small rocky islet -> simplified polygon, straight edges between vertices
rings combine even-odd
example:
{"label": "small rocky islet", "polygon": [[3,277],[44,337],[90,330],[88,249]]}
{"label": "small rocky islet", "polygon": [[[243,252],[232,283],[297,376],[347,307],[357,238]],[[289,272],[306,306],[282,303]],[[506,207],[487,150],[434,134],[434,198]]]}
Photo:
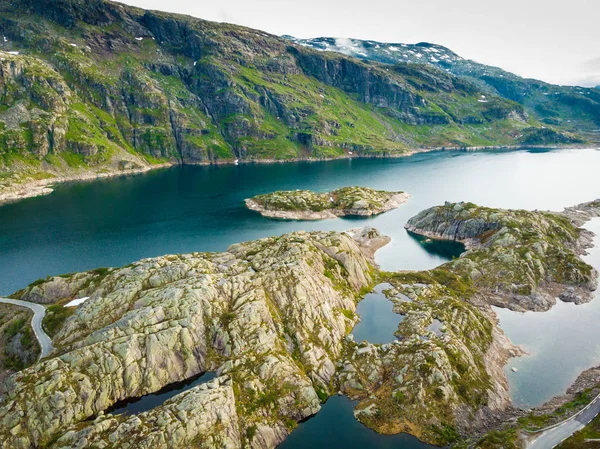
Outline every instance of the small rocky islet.
{"label": "small rocky islet", "polygon": [[[512,410],[503,368],[510,357],[521,354],[499,330],[491,305],[527,310],[545,310],[551,303],[551,292],[568,301],[589,301],[598,274],[579,258],[591,242],[589,233],[579,227],[589,218],[600,215],[600,200],[556,213],[489,209],[469,203],[451,203],[426,210],[409,221],[409,230],[432,237],[464,241],[469,249],[461,257],[430,271],[386,273],[376,267],[371,256],[389,240],[370,227],[347,232],[300,232],[233,245],[224,253],[194,253],[145,259],[121,268],[102,269],[43,279],[12,295],[16,298],[59,306],[72,298],[90,297],[56,327],[54,353],[12,375],[0,406],[0,438],[4,447],[19,448],[115,447],[130,448],[223,447],[275,448],[296,426],[298,422],[318,412],[325,398],[339,392],[359,401],[354,414],[361,422],[383,434],[407,432],[434,444],[455,444],[471,436],[481,436]],[[396,333],[398,341],[381,345],[354,341],[350,333],[359,319],[355,312],[358,301],[379,282],[390,284],[384,292],[393,303],[395,312],[404,315]],[[148,394],[208,371],[217,373],[215,380],[195,386],[151,410],[132,416],[104,414],[116,402]]]}
{"label": "small rocky islet", "polygon": [[326,193],[318,193],[308,190],[301,190],[279,191],[255,196],[245,200],[246,206],[250,209],[270,218],[296,220],[318,220],[349,216],[370,216],[380,214],[396,208],[407,202],[410,195],[402,191],[392,192],[362,187],[353,186],[340,188]]}

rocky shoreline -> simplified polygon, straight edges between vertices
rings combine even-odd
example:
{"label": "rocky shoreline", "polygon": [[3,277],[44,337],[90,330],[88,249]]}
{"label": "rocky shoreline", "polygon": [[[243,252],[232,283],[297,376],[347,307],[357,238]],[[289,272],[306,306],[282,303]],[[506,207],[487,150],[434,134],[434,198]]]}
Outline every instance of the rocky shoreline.
{"label": "rocky shoreline", "polygon": [[176,165],[172,163],[162,163],[131,169],[117,170],[99,173],[93,172],[88,172],[66,176],[60,176],[28,182],[16,184],[0,192],[0,205],[26,199],[50,194],[54,191],[53,186],[61,183],[72,182],[91,181],[122,176],[131,176],[145,173],[154,170],[162,168],[166,168]]}
{"label": "rocky shoreline", "polygon": [[[493,209],[480,207],[471,203],[447,203],[424,211],[409,220],[405,227],[409,231],[431,238],[457,241],[465,244],[467,251],[458,259],[450,263],[484,289],[490,304],[518,311],[546,311],[556,303],[556,298],[578,304],[587,302],[593,298],[592,292],[598,287],[598,274],[596,270],[584,263],[580,257],[592,244],[592,235],[580,226],[592,216],[600,214],[600,202],[591,202],[568,209],[563,213]],[[489,258],[491,264],[484,266],[478,262],[483,258]],[[556,247],[556,235],[562,235],[563,243]],[[494,256],[497,250],[502,250],[502,258]],[[558,268],[552,273],[548,268],[553,266]],[[520,231],[527,228],[526,233]]]}
{"label": "rocky shoreline", "polygon": [[[407,157],[415,154],[439,151],[464,151],[509,150],[542,148],[557,149],[581,149],[592,148],[579,145],[521,145],[515,146],[501,145],[499,146],[455,147],[442,147],[413,149],[399,154],[367,155],[357,155],[346,153],[341,156],[333,158],[295,158],[282,160],[276,159],[253,159],[236,162],[232,160],[226,160],[214,162],[200,162],[188,163],[185,165],[196,165],[200,166],[221,165],[279,164],[301,162],[324,162],[347,159],[393,159]],[[67,182],[88,181],[112,177],[133,175],[145,173],[152,170],[179,165],[175,162],[166,162],[159,164],[154,164],[135,169],[110,171],[101,173],[87,172],[83,174],[65,175],[39,180],[33,180],[13,185],[0,191],[0,205],[25,199],[49,194],[53,192],[52,185]]]}
{"label": "rocky shoreline", "polygon": [[[504,367],[508,359],[522,353],[504,336],[490,307],[500,297],[529,311],[547,305],[535,295],[546,286],[531,267],[540,267],[564,290],[574,286],[588,286],[596,273],[580,259],[579,230],[565,214],[489,209],[467,203],[451,203],[424,211],[409,221],[414,228],[479,242],[461,257],[429,271],[383,272],[374,265],[373,254],[390,240],[372,228],[353,229],[346,232],[300,232],[233,245],[224,253],[197,253],[149,258],[121,268],[103,269],[48,278],[15,293],[12,297],[35,302],[60,304],[75,297],[90,297],[56,330],[54,354],[13,375],[0,407],[0,438],[15,448],[63,448],[74,447],[173,448],[201,444],[211,447],[273,449],[291,433],[298,422],[316,413],[327,396],[340,392],[359,401],[354,414],[362,423],[383,434],[407,432],[431,444],[446,445],[487,431],[503,420],[525,413],[511,407]],[[391,285],[384,293],[403,317],[393,343],[379,345],[354,341],[350,334],[357,321],[356,304],[378,282]],[[116,401],[142,396],[205,371],[215,371],[218,377],[208,385],[198,385],[149,411],[132,417],[103,414]],[[600,214],[599,201],[573,208],[575,216]],[[515,277],[498,284],[494,273],[509,269]],[[219,410],[228,410],[228,420],[219,419]],[[534,253],[513,251],[517,248],[531,249]]]}

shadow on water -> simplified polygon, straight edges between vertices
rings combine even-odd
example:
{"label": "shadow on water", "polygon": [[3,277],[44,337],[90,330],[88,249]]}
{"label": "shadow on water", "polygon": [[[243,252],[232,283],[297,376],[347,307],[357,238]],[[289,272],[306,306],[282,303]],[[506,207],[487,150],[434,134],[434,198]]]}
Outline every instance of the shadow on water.
{"label": "shadow on water", "polygon": [[384,449],[424,449],[436,447],[421,442],[416,438],[408,434],[388,435],[381,435],[363,425],[354,418],[353,410],[357,403],[343,396],[333,396],[325,403],[318,414],[299,424],[298,428],[282,443],[276,448],[281,449],[304,449],[311,448],[316,449],[320,448],[335,449],[367,449],[371,448]]}
{"label": "shadow on water", "polygon": [[115,403],[113,406],[105,411],[106,414],[118,415],[122,414],[127,415],[132,415],[151,410],[161,405],[169,399],[198,385],[208,382],[216,377],[216,374],[212,372],[205,373],[194,377],[185,381],[167,385],[155,393],[146,395],[138,398],[132,398]]}
{"label": "shadow on water", "polygon": [[453,241],[434,239],[419,235],[409,231],[406,231],[409,237],[418,243],[428,253],[434,256],[437,256],[449,260],[460,256],[465,251],[465,247],[462,243]]}

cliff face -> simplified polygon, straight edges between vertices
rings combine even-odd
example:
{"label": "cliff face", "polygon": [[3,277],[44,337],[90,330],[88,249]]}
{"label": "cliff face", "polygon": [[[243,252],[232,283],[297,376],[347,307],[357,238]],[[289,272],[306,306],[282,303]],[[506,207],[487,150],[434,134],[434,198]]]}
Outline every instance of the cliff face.
{"label": "cliff face", "polygon": [[[341,156],[350,151],[362,155],[401,153],[409,148],[422,147],[520,144],[542,126],[516,102],[488,95],[487,101],[476,87],[442,71],[424,67],[395,67],[365,62],[338,54],[314,51],[260,31],[171,14],[152,12],[101,0],[33,0],[5,1],[0,3],[0,93],[0,151],[4,184],[14,183],[27,176],[37,178],[88,170],[120,171],[163,161],[179,163],[206,163],[239,159],[282,159]],[[572,142],[577,138],[549,129],[547,142]]]}

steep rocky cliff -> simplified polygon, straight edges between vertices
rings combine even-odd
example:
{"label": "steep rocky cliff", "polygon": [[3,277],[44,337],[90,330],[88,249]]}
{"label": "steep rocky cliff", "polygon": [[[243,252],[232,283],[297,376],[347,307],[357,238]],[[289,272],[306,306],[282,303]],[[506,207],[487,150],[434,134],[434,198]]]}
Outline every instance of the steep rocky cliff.
{"label": "steep rocky cliff", "polygon": [[400,154],[411,148],[447,146],[514,145],[529,143],[531,133],[548,133],[546,142],[576,142],[578,137],[547,128],[514,101],[485,93],[470,83],[439,70],[368,63],[342,55],[311,50],[260,31],[171,14],[143,10],[102,0],[1,0],[0,13],[0,190],[23,180],[91,172],[115,172],[146,167],[160,162],[181,163],[211,163],[220,161],[336,157],[351,153],[358,155]]}

